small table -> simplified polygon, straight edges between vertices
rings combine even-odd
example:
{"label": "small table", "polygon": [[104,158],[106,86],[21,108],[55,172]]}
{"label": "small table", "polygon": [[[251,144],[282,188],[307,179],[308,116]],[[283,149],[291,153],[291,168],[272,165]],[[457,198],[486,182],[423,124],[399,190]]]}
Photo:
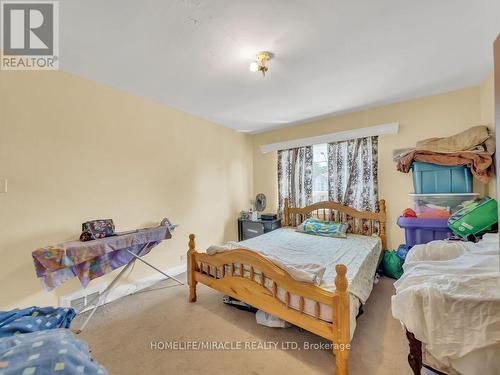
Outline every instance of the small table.
{"label": "small table", "polygon": [[253,221],[249,219],[244,219],[238,218],[238,241],[241,241],[256,237],[265,233],[281,228],[281,219],[269,220],[264,220],[258,219],[257,221]]}

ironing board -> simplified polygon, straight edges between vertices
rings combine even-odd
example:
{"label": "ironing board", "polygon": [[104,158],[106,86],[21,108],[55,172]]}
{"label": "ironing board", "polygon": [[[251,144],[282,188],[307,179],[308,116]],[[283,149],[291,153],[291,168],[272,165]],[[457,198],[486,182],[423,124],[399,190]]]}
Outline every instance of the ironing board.
{"label": "ironing board", "polygon": [[109,237],[85,242],[77,241],[66,242],[58,245],[40,248],[32,252],[37,277],[41,279],[43,285],[49,291],[74,277],[78,277],[82,286],[86,287],[91,280],[104,275],[120,267],[125,266],[97,298],[97,302],[80,329],[77,333],[82,332],[110,291],[130,267],[138,260],[144,263],[158,272],[182,285],[184,284],[174,277],[165,273],[142,258],[163,240],[170,239],[173,226],[161,225],[157,227],[141,229]]}

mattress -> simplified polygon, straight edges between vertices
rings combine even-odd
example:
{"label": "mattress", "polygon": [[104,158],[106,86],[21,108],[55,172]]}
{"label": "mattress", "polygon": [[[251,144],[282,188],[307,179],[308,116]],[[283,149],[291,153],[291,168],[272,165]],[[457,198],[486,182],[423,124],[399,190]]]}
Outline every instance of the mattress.
{"label": "mattress", "polygon": [[[317,264],[325,266],[325,271],[318,287],[328,291],[335,291],[335,285],[334,281],[336,276],[335,267],[338,263],[347,265],[348,291],[350,295],[351,338],[355,330],[356,320],[361,304],[365,303],[372,290],[374,277],[381,253],[382,247],[380,238],[376,236],[367,236],[352,234],[348,234],[346,238],[335,238],[318,236],[297,232],[292,228],[282,228],[263,235],[237,243],[232,243],[228,249],[236,247],[249,249],[265,256],[278,256],[281,260],[288,259],[295,264],[301,263],[308,264]],[[332,307],[320,303],[320,319],[328,322],[332,322]],[[315,301],[304,299],[304,313],[315,317]],[[300,297],[291,293],[289,303],[290,307],[298,310]],[[278,286],[277,295],[280,300],[284,302],[286,292]],[[265,278],[265,287],[272,289],[272,281]],[[244,276],[248,278],[250,271],[244,265]],[[254,276],[255,281],[260,280],[260,274],[257,269]],[[239,268],[236,264],[235,271],[239,273]],[[229,270],[225,270],[228,275]]]}

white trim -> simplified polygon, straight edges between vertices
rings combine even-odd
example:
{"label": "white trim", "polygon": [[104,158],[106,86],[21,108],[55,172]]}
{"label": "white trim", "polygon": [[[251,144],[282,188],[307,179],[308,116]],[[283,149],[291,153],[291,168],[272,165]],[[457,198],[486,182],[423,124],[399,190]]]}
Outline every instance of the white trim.
{"label": "white trim", "polygon": [[[109,291],[104,302],[100,304],[100,306],[114,301],[118,299],[150,287],[155,284],[168,278],[156,271],[153,275],[128,283],[121,284]],[[106,284],[102,283],[95,286],[88,287],[88,288],[59,297],[59,307],[68,307],[69,301],[76,297],[82,296],[85,294],[90,294],[96,291],[101,291],[106,288]],[[176,276],[187,271],[187,264],[182,264],[165,270],[166,273],[172,276]],[[79,313],[93,309],[93,306],[89,306]]]}
{"label": "white trim", "polygon": [[391,134],[398,134],[399,128],[399,122],[395,122],[380,125],[344,131],[306,138],[297,139],[289,141],[270,144],[260,146],[260,148],[262,153],[268,153],[274,151],[282,150],[313,145],[318,144],[336,142],[359,138]]}
{"label": "white trim", "polygon": [[[122,284],[110,290],[103,304],[105,304],[147,288],[163,280],[167,279],[166,277],[158,272],[156,272],[148,277],[143,278],[131,283]],[[181,265],[167,269],[164,272],[172,276],[176,276],[187,271],[187,264],[181,264]]]}

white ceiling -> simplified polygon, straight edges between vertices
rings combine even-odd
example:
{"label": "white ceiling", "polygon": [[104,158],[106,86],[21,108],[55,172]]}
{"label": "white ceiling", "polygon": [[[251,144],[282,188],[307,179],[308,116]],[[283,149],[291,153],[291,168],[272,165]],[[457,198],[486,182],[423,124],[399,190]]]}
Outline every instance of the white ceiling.
{"label": "white ceiling", "polygon": [[[488,0],[240,0],[61,0],[60,5],[61,69],[159,102],[238,130],[256,132],[377,105],[479,84],[492,68],[492,42],[500,30],[500,0]],[[260,50],[269,50],[275,54],[266,77],[248,71],[249,64]]]}

